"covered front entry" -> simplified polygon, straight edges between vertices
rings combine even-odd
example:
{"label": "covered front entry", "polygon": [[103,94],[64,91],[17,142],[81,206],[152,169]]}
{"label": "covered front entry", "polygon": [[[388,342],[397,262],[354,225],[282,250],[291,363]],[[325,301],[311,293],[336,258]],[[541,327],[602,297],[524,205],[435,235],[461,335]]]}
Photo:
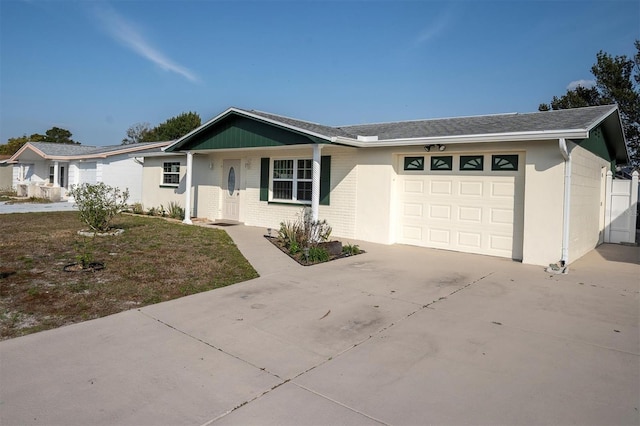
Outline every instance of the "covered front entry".
{"label": "covered front entry", "polygon": [[223,180],[222,184],[223,210],[223,218],[229,220],[239,221],[240,193],[240,185],[241,181],[240,168],[240,160],[223,160]]}
{"label": "covered front entry", "polygon": [[505,154],[439,155],[411,156],[400,156],[398,187],[398,213],[397,240],[400,243],[518,259],[522,259],[524,178],[522,169],[523,155]]}

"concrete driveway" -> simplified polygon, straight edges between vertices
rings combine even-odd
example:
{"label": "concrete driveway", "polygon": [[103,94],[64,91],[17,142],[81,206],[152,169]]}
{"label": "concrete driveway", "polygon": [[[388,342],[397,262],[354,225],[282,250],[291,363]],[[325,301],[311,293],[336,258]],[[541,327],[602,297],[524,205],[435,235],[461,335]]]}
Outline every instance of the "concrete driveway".
{"label": "concrete driveway", "polygon": [[19,213],[45,212],[58,211],[68,211],[77,210],[76,204],[63,201],[64,202],[40,203],[21,203],[9,204],[5,202],[0,202],[0,214]]}
{"label": "concrete driveway", "polygon": [[46,425],[188,425],[457,424],[640,424],[639,248],[604,245],[571,265],[570,275],[549,275],[540,268],[502,259],[402,246],[384,246],[360,242],[367,254],[311,267],[297,266],[261,237],[263,230],[240,226],[225,228],[262,276],[257,279],[217,290],[0,343],[0,424],[5,425],[41,424]]}

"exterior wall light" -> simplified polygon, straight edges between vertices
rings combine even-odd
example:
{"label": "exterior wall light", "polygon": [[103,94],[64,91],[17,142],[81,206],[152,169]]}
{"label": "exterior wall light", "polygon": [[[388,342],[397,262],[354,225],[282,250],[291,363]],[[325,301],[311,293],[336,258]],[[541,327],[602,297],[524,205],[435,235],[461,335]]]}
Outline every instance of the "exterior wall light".
{"label": "exterior wall light", "polygon": [[425,145],[424,148],[425,151],[430,152],[434,147],[437,148],[438,151],[444,151],[446,148],[446,146],[441,144],[428,144],[430,145]]}

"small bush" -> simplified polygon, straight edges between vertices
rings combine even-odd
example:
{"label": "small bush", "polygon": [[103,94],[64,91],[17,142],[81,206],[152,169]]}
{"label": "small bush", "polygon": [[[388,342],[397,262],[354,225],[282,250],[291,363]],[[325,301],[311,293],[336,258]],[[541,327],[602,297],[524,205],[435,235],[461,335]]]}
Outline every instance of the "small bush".
{"label": "small bush", "polygon": [[142,204],[140,203],[134,203],[131,207],[131,209],[132,213],[137,214],[144,214],[144,209]]}
{"label": "small bush", "polygon": [[180,219],[180,220],[184,219],[185,211],[179,204],[180,203],[174,202],[173,201],[169,203],[167,213],[170,218],[176,219]]}
{"label": "small bush", "polygon": [[328,240],[332,231],[326,220],[316,221],[312,220],[312,213],[310,208],[304,208],[298,216],[297,220],[281,222],[278,233],[278,237],[282,242],[286,248],[290,249],[292,244],[295,242],[298,248],[311,247],[315,246],[319,243],[324,242]]}
{"label": "small bush", "polygon": [[127,206],[127,201],[129,194],[128,190],[122,191],[118,188],[112,187],[101,182],[96,185],[85,183],[70,190],[70,193],[73,197],[78,208],[81,220],[88,225],[90,229],[96,232],[105,232],[109,230],[112,219],[123,211]]}
{"label": "small bush", "polygon": [[315,246],[309,247],[309,252],[307,260],[309,262],[315,263],[328,261],[330,258],[328,251],[321,247]]}
{"label": "small bush", "polygon": [[355,245],[347,244],[343,246],[342,251],[343,254],[348,256],[360,254],[361,250],[358,245]]}

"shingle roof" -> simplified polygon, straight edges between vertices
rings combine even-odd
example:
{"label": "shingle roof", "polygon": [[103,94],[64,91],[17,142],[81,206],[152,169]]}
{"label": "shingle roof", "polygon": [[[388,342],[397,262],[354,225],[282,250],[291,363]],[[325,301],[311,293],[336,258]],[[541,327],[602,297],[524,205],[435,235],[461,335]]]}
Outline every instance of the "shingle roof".
{"label": "shingle roof", "polygon": [[[92,155],[99,156],[115,152],[131,150],[136,151],[143,150],[157,145],[161,142],[156,142],[139,143],[132,145],[93,146],[74,144],[63,144],[43,142],[29,142],[29,144],[43,153],[47,156],[55,157],[92,156]],[[162,143],[168,144],[170,142],[162,142]]]}
{"label": "shingle roof", "polygon": [[564,130],[587,130],[615,108],[615,106],[607,105],[554,111],[527,113],[518,113],[464,117],[407,121],[344,126],[338,128],[354,137],[358,135],[367,136],[378,136],[378,140],[419,138],[507,133]]}
{"label": "shingle roof", "polygon": [[626,161],[627,155],[619,114],[615,105],[598,106],[545,112],[500,114],[464,117],[418,120],[343,126],[329,126],[260,111],[231,107],[167,147],[166,152],[176,152],[199,133],[216,124],[231,114],[243,115],[256,120],[263,120],[271,124],[324,139],[328,142],[360,147],[375,147],[425,143],[432,141],[444,140],[448,143],[497,142],[545,138],[552,139],[564,138],[573,139],[584,139],[595,126],[602,125],[608,135],[617,159],[622,162]]}
{"label": "shingle roof", "polygon": [[344,137],[352,137],[352,135],[338,127],[334,127],[297,119],[260,111],[235,108],[237,110],[243,111],[247,113],[262,117],[272,121],[278,122],[292,127],[329,137],[335,137],[339,136]]}
{"label": "shingle roof", "polygon": [[54,156],[66,156],[83,155],[88,154],[97,149],[98,147],[75,144],[63,144],[43,142],[29,142],[32,146],[47,155]]}

